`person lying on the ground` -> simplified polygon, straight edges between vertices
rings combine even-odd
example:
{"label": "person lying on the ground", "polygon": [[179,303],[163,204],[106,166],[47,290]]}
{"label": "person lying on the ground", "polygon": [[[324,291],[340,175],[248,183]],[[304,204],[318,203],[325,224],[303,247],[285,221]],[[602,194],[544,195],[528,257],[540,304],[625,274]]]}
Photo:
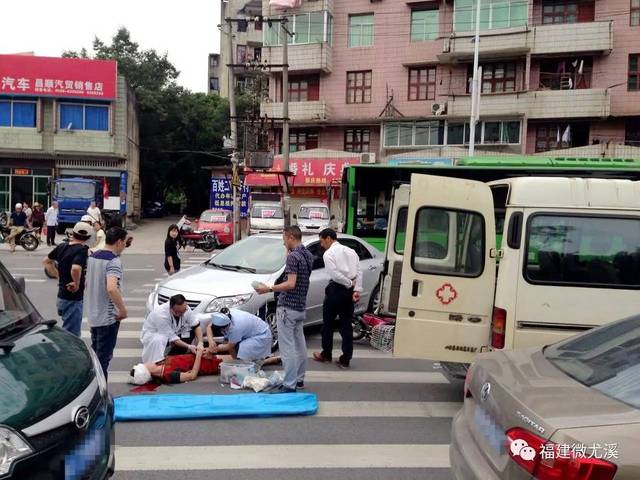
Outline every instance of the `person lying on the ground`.
{"label": "person lying on the ground", "polygon": [[194,380],[200,375],[215,375],[219,374],[219,366],[222,360],[199,344],[196,349],[196,355],[191,354],[171,355],[160,361],[155,363],[141,363],[134,366],[130,372],[129,382],[137,385],[143,385],[149,382],[154,378],[162,382],[168,384],[189,382]]}
{"label": "person lying on the ground", "polygon": [[230,309],[224,308],[220,311],[213,314],[211,323],[207,327],[207,338],[213,338],[213,332],[212,325],[221,328],[226,342],[217,346],[213,341],[208,348],[209,353],[226,353],[233,359],[248,361],[260,362],[264,365],[272,365],[281,363],[280,357],[271,356],[272,334],[268,324],[259,317],[250,313],[237,309]]}

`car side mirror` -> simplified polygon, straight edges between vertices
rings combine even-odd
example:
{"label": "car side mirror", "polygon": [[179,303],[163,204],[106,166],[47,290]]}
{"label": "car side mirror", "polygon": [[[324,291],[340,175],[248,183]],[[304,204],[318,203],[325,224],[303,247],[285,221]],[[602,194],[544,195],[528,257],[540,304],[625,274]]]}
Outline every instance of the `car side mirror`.
{"label": "car side mirror", "polygon": [[25,278],[21,276],[18,277],[14,277],[15,280],[17,285],[17,292],[21,294],[25,294],[26,288]]}
{"label": "car side mirror", "polygon": [[333,220],[331,221],[335,220],[335,215],[331,215],[330,220]]}
{"label": "car side mirror", "polygon": [[296,219],[297,219],[297,215],[295,214],[293,214],[293,218]]}

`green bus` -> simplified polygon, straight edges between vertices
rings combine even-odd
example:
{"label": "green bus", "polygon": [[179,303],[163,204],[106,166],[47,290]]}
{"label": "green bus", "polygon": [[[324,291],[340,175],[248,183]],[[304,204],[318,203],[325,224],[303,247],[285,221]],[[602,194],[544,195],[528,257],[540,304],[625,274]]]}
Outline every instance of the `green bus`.
{"label": "green bus", "polygon": [[344,169],[342,183],[342,210],[344,221],[342,231],[362,238],[382,251],[385,247],[388,213],[393,189],[395,185],[409,182],[412,174],[417,173],[456,177],[488,182],[494,180],[519,176],[557,176],[606,178],[640,180],[640,159],[519,156],[489,156],[485,157],[468,157],[458,160],[452,166],[417,164],[388,165],[384,164],[366,164],[352,165]]}

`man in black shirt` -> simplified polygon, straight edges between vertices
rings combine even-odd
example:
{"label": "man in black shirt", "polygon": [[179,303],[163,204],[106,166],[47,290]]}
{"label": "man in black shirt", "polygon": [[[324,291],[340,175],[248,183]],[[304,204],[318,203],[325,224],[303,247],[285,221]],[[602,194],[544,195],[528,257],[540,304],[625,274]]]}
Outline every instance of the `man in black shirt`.
{"label": "man in black shirt", "polygon": [[11,252],[15,252],[15,237],[21,233],[24,229],[27,221],[27,215],[23,210],[23,206],[20,202],[15,205],[15,211],[11,215],[9,221],[9,226],[11,227],[11,231],[9,235],[5,240],[5,242],[9,243]]}
{"label": "man in black shirt", "polygon": [[92,226],[86,223],[79,222],[74,226],[72,237],[68,243],[62,243],[49,253],[48,257],[42,262],[52,277],[59,279],[59,286],[57,302],[58,313],[63,320],[63,328],[80,337],[83,308],[83,299],[88,249],[85,243],[91,236]]}

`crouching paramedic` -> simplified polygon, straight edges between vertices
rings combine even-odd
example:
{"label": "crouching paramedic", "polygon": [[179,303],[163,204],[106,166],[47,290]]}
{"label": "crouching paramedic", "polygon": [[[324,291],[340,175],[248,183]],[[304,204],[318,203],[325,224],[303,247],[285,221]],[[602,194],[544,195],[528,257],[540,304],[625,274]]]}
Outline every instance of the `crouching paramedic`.
{"label": "crouching paramedic", "polygon": [[[280,363],[280,357],[270,357],[272,344],[272,333],[267,323],[257,316],[241,310],[223,308],[221,311],[213,314],[211,323],[215,326],[220,328],[225,338],[225,343],[218,346],[211,341],[208,349],[210,353],[227,353],[234,359],[249,361],[264,361],[264,365]],[[213,338],[212,325],[207,325],[207,338]]]}
{"label": "crouching paramedic", "polygon": [[168,355],[175,355],[187,353],[196,354],[196,347],[193,343],[194,337],[199,344],[203,344],[203,335],[199,320],[188,305],[183,295],[178,294],[171,297],[168,302],[158,307],[148,315],[144,322],[140,338],[143,345],[142,359],[143,363],[156,362]]}
{"label": "crouching paramedic", "polygon": [[188,354],[169,356],[158,362],[141,363],[134,366],[130,373],[130,383],[138,385],[143,385],[149,382],[153,378],[159,380],[163,383],[182,383],[195,380],[200,375],[215,375],[219,374],[219,365],[222,360],[212,354],[200,344],[196,348],[196,355]]}

